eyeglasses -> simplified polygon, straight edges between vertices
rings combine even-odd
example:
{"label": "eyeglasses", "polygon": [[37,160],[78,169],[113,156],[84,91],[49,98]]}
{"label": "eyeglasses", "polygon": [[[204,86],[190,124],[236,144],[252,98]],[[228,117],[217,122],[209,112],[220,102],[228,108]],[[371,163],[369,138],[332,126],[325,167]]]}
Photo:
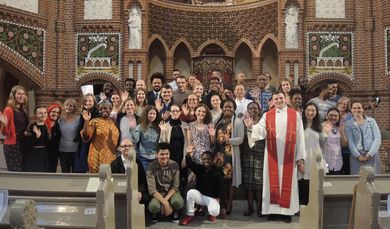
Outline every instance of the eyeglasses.
{"label": "eyeglasses", "polygon": [[181,111],[179,110],[171,110],[172,113],[179,113]]}

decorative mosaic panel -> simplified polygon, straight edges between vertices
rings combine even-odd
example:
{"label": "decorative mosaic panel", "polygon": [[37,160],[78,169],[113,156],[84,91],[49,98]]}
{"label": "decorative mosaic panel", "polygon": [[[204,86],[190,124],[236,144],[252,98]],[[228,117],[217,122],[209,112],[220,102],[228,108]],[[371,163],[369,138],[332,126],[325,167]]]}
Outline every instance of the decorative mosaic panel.
{"label": "decorative mosaic panel", "polygon": [[80,76],[87,73],[94,72],[106,72],[114,75],[119,78],[120,76],[120,54],[121,46],[120,48],[121,40],[120,42],[121,37],[119,33],[84,33],[82,34],[77,34],[77,51],[76,49],[77,56],[77,60],[76,67],[77,65],[76,75]]}
{"label": "decorative mosaic panel", "polygon": [[35,67],[39,70],[41,74],[44,74],[45,60],[45,30],[41,28],[31,27],[26,25],[22,25],[2,20],[0,20],[0,45],[1,45],[12,51],[22,58],[28,63]]}
{"label": "decorative mosaic panel", "polygon": [[307,35],[307,73],[309,77],[311,77],[323,72],[337,72],[342,73],[348,75],[353,79],[353,33],[349,32],[308,32]]}
{"label": "decorative mosaic panel", "polygon": [[385,53],[386,57],[385,55],[386,65],[386,74],[389,75],[390,75],[390,28],[386,28],[385,31],[385,51],[386,49]]}

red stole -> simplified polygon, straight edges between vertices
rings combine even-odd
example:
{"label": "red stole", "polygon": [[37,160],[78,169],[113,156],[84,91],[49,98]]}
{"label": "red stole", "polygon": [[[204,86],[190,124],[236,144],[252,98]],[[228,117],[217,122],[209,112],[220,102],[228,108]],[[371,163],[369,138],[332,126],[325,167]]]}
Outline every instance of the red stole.
{"label": "red stole", "polygon": [[279,204],[280,207],[286,208],[290,208],[291,189],[292,183],[293,170],[295,163],[296,130],[296,121],[297,115],[295,110],[287,107],[287,129],[286,134],[284,156],[282,184],[281,192],[279,192],[279,186],[278,161],[277,153],[276,134],[276,109],[274,108],[267,112],[266,119],[267,140],[268,160],[269,173],[270,189],[270,204]]}

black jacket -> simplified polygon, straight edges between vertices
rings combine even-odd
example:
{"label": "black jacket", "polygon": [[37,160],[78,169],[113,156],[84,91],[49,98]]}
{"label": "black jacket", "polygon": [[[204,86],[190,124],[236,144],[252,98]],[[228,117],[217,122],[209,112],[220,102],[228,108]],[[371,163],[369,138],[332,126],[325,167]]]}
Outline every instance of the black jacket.
{"label": "black jacket", "polygon": [[214,198],[219,198],[221,208],[226,208],[226,201],[224,191],[224,176],[223,172],[221,168],[214,167],[207,172],[205,166],[198,164],[194,163],[191,157],[187,153],[186,158],[186,162],[188,166],[196,175],[196,189],[204,195]]}

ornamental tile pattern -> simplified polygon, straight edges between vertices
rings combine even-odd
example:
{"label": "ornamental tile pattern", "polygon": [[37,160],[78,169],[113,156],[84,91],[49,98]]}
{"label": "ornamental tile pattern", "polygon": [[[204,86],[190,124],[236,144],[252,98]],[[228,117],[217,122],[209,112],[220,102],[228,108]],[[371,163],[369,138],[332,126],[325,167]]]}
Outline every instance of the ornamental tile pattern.
{"label": "ornamental tile pattern", "polygon": [[32,27],[2,20],[0,20],[0,43],[21,57],[30,64],[35,67],[39,70],[41,74],[44,74],[45,62],[45,30],[41,28]]}
{"label": "ornamental tile pattern", "polygon": [[341,73],[349,76],[352,81],[354,77],[353,66],[353,32],[307,32],[307,73],[309,77],[313,77],[321,73],[328,72]]}
{"label": "ornamental tile pattern", "polygon": [[245,38],[249,40],[253,46],[257,46],[266,34],[274,34],[276,37],[278,33],[278,7],[277,2],[266,5],[234,11],[226,11],[213,12],[207,11],[206,12],[167,8],[156,4],[150,3],[149,7],[150,13],[149,27],[150,29],[150,36],[157,34],[161,35],[171,49],[175,41],[183,38],[190,43],[194,50],[197,50],[202,44],[208,40],[219,40],[231,49],[240,39]]}
{"label": "ornamental tile pattern", "polygon": [[76,77],[79,77],[88,73],[95,72],[109,73],[113,75],[118,78],[120,78],[120,66],[121,56],[120,51],[121,37],[119,33],[83,33],[76,35],[76,45],[77,43],[76,50],[77,55],[76,62]]}

